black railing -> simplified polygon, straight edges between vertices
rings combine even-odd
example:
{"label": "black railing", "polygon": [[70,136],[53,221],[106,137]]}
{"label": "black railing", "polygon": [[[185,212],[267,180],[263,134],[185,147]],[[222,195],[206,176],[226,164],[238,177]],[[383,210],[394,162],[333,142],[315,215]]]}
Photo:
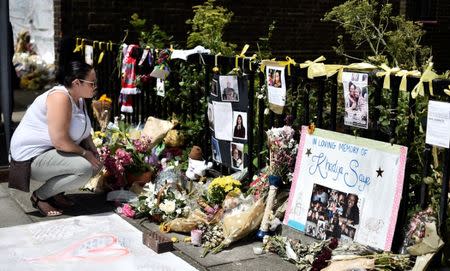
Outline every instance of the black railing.
{"label": "black railing", "polygon": [[[307,78],[305,69],[301,69],[297,66],[290,66],[291,75],[287,77],[289,95],[296,103],[288,106],[288,110],[299,130],[300,125],[307,125],[313,122],[320,128],[352,134],[356,132],[365,137],[392,143],[399,143],[397,131],[399,112],[399,88],[401,77],[391,75],[391,90],[386,90],[382,88],[384,78],[375,76],[373,72],[369,74],[369,80],[374,88],[371,100],[371,122],[368,130],[352,129],[345,127],[339,114],[339,93],[336,75],[330,78],[320,77],[312,80]],[[238,58],[238,66],[248,82],[249,94],[248,125],[248,160],[249,176],[266,164],[264,152],[266,148],[265,130],[273,126],[283,126],[286,115],[275,115],[272,111],[267,117],[264,113],[266,106],[264,100],[255,98],[255,93],[261,93],[265,79],[264,74],[258,69],[259,65],[248,58]],[[163,97],[156,96],[155,86],[157,82],[153,79],[142,88],[142,92],[134,97],[135,111],[131,114],[125,114],[128,122],[135,123],[143,123],[148,116],[167,118],[173,113],[180,113],[180,110],[188,110],[175,104],[171,104]],[[196,54],[190,56],[187,62],[194,65],[199,69],[203,69],[204,74],[203,81],[191,96],[188,102],[191,118],[200,106],[200,97],[208,100],[210,88],[210,81],[213,76],[213,67],[217,64],[221,71],[229,71],[235,68],[235,58],[209,55],[200,55]],[[99,89],[101,93],[105,93],[113,99],[114,103],[112,112],[113,116],[121,114],[118,102],[120,87],[119,68],[116,64],[118,46],[114,45],[112,51],[107,51],[101,64],[97,64],[97,60],[100,50],[94,51],[94,63],[97,73]],[[447,202],[450,159],[450,151],[446,148],[443,169],[439,216],[441,221],[439,228],[441,233],[446,233],[445,224]],[[406,168],[403,195],[399,212],[396,232],[396,236],[400,236],[406,221],[410,191],[409,174],[414,166],[408,162]],[[415,139],[416,124],[411,115],[416,113],[416,100],[409,95],[408,108],[407,141],[402,143],[410,148]],[[443,93],[443,89],[450,85],[450,80],[433,80],[435,99],[450,101],[450,98]],[[206,156],[210,156],[210,133],[205,111],[204,133],[200,144]],[[414,200],[424,208],[428,203],[427,192],[427,185],[423,182],[418,190],[420,195]],[[431,147],[427,145],[423,157],[425,165],[423,169],[423,177],[430,176]],[[389,125],[382,126],[379,120],[382,114],[378,106],[390,107]],[[178,91],[181,78],[175,72],[168,77],[169,85]],[[419,82],[418,78],[408,78],[408,93]],[[401,238],[395,238],[394,250],[399,248]],[[388,102],[383,95],[383,91],[389,91]],[[229,169],[221,167],[223,173],[230,173]],[[426,93],[428,93],[427,83],[425,85]],[[257,165],[253,165],[254,157]],[[174,63],[181,60],[171,60]]]}

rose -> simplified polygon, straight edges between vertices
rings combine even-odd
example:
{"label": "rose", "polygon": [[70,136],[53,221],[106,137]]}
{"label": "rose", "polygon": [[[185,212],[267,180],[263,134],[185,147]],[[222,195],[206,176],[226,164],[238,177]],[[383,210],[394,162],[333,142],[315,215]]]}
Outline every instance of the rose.
{"label": "rose", "polygon": [[124,204],[122,207],[121,213],[127,217],[133,218],[135,216],[135,212],[130,204]]}

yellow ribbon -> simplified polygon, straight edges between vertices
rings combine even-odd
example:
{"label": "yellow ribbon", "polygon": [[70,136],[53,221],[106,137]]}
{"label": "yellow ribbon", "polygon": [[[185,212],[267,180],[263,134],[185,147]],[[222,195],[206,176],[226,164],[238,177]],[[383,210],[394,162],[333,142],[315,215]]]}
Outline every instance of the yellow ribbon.
{"label": "yellow ribbon", "polygon": [[450,95],[450,86],[449,84],[448,89],[444,89],[444,93],[448,95],[449,97]]}
{"label": "yellow ribbon", "polygon": [[324,63],[318,63],[326,60],[325,56],[321,56],[319,57],[313,61],[308,60],[303,63],[300,64],[300,68],[308,68],[307,75],[308,79],[313,79],[316,77],[328,75]]}
{"label": "yellow ribbon", "polygon": [[[104,56],[105,50],[102,50],[99,56],[98,60],[98,64],[100,64],[102,61]],[[103,46],[104,42],[99,42],[99,47],[100,51],[102,48],[102,44]]]}
{"label": "yellow ribbon", "polygon": [[379,66],[385,71],[376,72],[376,76],[380,77],[384,76],[384,80],[383,87],[385,89],[390,89],[390,77],[391,73],[396,73],[401,70],[398,67],[392,68],[389,67],[384,63]]}
{"label": "yellow ribbon", "polygon": [[293,59],[288,56],[286,56],[286,61],[277,61],[277,63],[281,66],[287,66],[287,70],[289,77],[291,74],[290,66],[292,65],[295,66],[297,64],[294,59]]}
{"label": "yellow ribbon", "polygon": [[[82,50],[82,49],[84,45],[84,39],[76,38],[76,46],[74,50],[73,49],[73,53],[75,53]],[[79,41],[81,40],[81,42]]]}
{"label": "yellow ribbon", "polygon": [[342,69],[343,69],[344,65],[334,64],[325,64],[326,75],[327,77],[331,77],[332,76],[338,72]]}
{"label": "yellow ribbon", "polygon": [[424,83],[427,82],[429,83],[429,87],[430,95],[434,96],[432,84],[432,80],[436,79],[439,76],[434,72],[432,70],[433,64],[434,63],[430,62],[420,78],[419,82],[418,83],[413,89],[411,93],[412,98],[414,99],[419,95],[424,96]]}
{"label": "yellow ribbon", "polygon": [[402,77],[401,82],[399,88],[400,91],[407,91],[407,76],[421,77],[421,72],[417,70],[407,71],[409,70],[401,70],[394,75],[401,77]]}
{"label": "yellow ribbon", "polygon": [[112,51],[113,51],[113,45],[112,41],[109,41],[107,45],[107,50]]}
{"label": "yellow ribbon", "polygon": [[240,54],[235,56],[235,70],[239,70],[238,61],[239,58],[245,58],[245,54],[249,47],[249,44],[245,44]]}
{"label": "yellow ribbon", "polygon": [[252,55],[249,60],[249,70],[252,71],[252,62],[256,60],[257,56],[256,52],[255,54]]}
{"label": "yellow ribbon", "polygon": [[338,80],[338,83],[342,83],[342,79],[343,69],[345,68],[353,70],[370,71],[377,68],[377,67],[369,63],[362,62],[360,63],[354,63],[341,67],[338,72],[339,72],[337,80]]}

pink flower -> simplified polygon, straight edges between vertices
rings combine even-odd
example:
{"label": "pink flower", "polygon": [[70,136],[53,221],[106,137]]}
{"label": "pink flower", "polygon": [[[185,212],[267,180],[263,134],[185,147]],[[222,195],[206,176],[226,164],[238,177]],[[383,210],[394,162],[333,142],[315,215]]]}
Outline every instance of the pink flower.
{"label": "pink flower", "polygon": [[126,217],[133,218],[135,216],[135,212],[130,204],[124,204],[122,207],[122,214],[126,216]]}

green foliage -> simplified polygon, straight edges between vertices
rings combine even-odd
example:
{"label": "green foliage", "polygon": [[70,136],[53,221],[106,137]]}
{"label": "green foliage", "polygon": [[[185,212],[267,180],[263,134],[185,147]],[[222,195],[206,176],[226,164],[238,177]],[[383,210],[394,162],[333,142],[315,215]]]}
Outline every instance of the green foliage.
{"label": "green foliage", "polygon": [[259,42],[257,42],[258,53],[258,57],[260,60],[273,58],[272,57],[272,50],[270,45],[270,41],[272,37],[273,33],[275,29],[276,21],[272,21],[272,22],[269,26],[267,34],[267,36],[259,38]]}
{"label": "green foliage", "polygon": [[146,31],[146,19],[140,19],[138,14],[134,13],[131,17],[130,23],[139,34],[139,38],[140,46],[143,47],[155,48],[159,49],[166,48],[169,46],[173,36],[169,36],[167,33],[160,29],[159,25],[154,24],[151,31]]}
{"label": "green foliage", "polygon": [[[402,16],[392,16],[392,4],[385,2],[380,5],[378,0],[350,0],[334,8],[324,16],[324,21],[329,21],[336,22],[345,32],[351,39],[356,49],[366,45],[370,50],[372,55],[367,57],[372,63],[377,64],[385,63],[391,66],[397,66],[407,69],[415,69],[419,68],[426,63],[431,51],[427,46],[420,45],[421,38],[425,33],[419,25],[407,20]],[[353,59],[359,60],[359,59],[345,53],[344,40],[343,36],[337,36],[338,46],[334,48],[337,54]]]}
{"label": "green foliage", "polygon": [[223,41],[223,34],[224,28],[231,20],[233,13],[225,8],[220,6],[214,6],[215,0],[208,0],[202,5],[193,6],[194,14],[194,18],[187,20],[186,23],[192,26],[192,30],[188,32],[188,36],[187,43],[188,47],[194,47],[198,45],[201,45],[211,50],[213,54],[221,53],[224,55],[233,55],[237,45]]}

